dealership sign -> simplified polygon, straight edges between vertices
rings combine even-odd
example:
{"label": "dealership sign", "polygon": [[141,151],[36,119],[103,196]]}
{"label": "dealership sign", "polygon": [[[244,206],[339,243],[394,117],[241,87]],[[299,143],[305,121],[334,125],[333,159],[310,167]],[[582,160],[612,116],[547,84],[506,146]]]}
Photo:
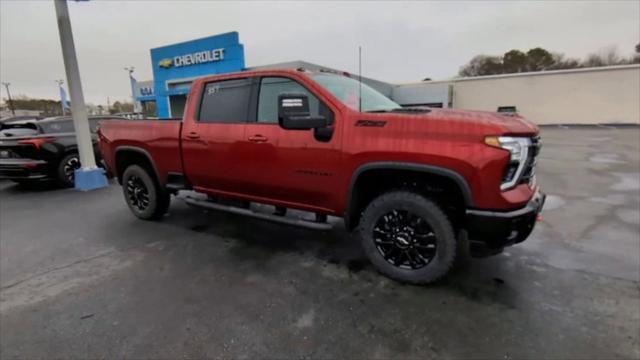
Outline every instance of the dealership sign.
{"label": "dealership sign", "polygon": [[147,95],[150,89],[139,90],[140,95],[146,99],[155,98],[159,118],[171,118],[182,110],[171,110],[171,102],[174,96],[179,102],[188,92],[193,79],[214,74],[227,73],[245,70],[244,48],[239,39],[239,34],[234,31],[154,48],[150,50],[153,73],[153,85],[147,85],[153,87],[153,94]]}
{"label": "dealership sign", "polygon": [[201,51],[183,55],[179,55],[172,58],[166,58],[159,61],[158,66],[162,68],[180,67],[219,61],[224,60],[224,48],[219,48],[217,49]]}

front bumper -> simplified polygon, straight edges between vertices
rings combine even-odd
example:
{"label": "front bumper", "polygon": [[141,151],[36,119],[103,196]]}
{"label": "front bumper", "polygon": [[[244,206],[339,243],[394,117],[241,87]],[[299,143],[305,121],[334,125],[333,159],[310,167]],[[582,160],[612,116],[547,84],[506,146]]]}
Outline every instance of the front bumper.
{"label": "front bumper", "polygon": [[50,178],[50,170],[47,162],[42,160],[22,159],[15,159],[0,159],[0,179],[17,180],[40,180]]}
{"label": "front bumper", "polygon": [[546,197],[544,193],[537,190],[535,194],[525,207],[512,211],[505,212],[470,209],[466,211],[466,227],[469,239],[471,244],[472,252],[479,253],[485,251],[490,253],[501,251],[505,246],[509,246],[524,241],[531,233],[537,220],[538,215],[542,210]]}

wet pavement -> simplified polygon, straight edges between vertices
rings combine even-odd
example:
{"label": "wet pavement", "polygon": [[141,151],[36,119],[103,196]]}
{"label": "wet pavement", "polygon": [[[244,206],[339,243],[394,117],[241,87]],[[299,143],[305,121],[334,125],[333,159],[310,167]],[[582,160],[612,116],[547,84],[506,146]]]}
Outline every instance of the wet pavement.
{"label": "wet pavement", "polygon": [[402,285],[377,274],[363,257],[358,245],[340,226],[330,233],[314,232],[186,206],[175,200],[166,219],[157,223],[137,220],[129,213],[118,185],[89,193],[50,189],[45,190],[25,189],[6,182],[0,183],[0,358],[182,358],[186,357],[359,358],[640,358],[640,128],[565,129],[544,128],[538,181],[549,195],[543,219],[527,242],[508,249],[502,255],[472,261],[438,284],[425,287]]}

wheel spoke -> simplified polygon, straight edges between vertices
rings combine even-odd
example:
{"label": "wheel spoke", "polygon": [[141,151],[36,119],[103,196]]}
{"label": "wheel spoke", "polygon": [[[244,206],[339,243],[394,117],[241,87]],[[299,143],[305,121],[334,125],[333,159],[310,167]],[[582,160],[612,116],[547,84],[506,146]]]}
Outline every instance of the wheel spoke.
{"label": "wheel spoke", "polygon": [[141,211],[144,211],[148,206],[150,202],[149,192],[145,184],[139,177],[135,176],[131,176],[126,183],[126,189],[127,197],[131,205]]}
{"label": "wheel spoke", "polygon": [[395,243],[391,240],[383,240],[379,238],[375,238],[375,242],[378,244],[385,245],[392,245]]}
{"label": "wheel spoke", "polygon": [[376,247],[379,252],[385,260],[395,266],[414,270],[419,269],[429,264],[436,254],[437,244],[437,237],[426,220],[420,216],[407,210],[393,209],[380,217],[372,229],[373,240]]}
{"label": "wheel spoke", "polygon": [[421,256],[417,256],[417,254],[415,254],[415,250],[410,250],[412,251],[406,251],[406,255],[412,268],[415,269],[419,268],[425,265],[425,263],[422,258]]}

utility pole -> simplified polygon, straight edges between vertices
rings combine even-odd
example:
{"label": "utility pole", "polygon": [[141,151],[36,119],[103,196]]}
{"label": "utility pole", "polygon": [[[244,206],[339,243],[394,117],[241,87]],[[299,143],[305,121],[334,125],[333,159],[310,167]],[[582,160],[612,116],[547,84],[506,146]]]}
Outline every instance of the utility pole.
{"label": "utility pole", "polygon": [[15,110],[11,96],[9,88],[10,84],[9,82],[5,82],[1,83],[5,86],[7,93],[8,97],[8,101],[9,107],[11,111],[13,116],[15,116]]}
{"label": "utility pole", "polygon": [[[64,82],[64,80],[60,79],[58,80],[54,80],[58,85],[60,94],[62,94],[62,86]],[[62,116],[65,116],[65,106],[64,102],[65,100],[61,95],[61,104]]]}
{"label": "utility pole", "polygon": [[66,0],[54,0],[55,7],[65,69],[71,100],[72,114],[81,166],[81,168],[76,170],[74,180],[76,188],[85,191],[105,187],[108,185],[104,170],[97,168],[89,126],[87,111],[84,99],[70,20],[67,2]]}
{"label": "utility pole", "polygon": [[128,72],[131,90],[132,101],[133,109],[134,114],[137,110],[135,94],[134,80],[132,75],[135,69],[135,67],[131,66],[129,67],[124,67],[124,70]]}

